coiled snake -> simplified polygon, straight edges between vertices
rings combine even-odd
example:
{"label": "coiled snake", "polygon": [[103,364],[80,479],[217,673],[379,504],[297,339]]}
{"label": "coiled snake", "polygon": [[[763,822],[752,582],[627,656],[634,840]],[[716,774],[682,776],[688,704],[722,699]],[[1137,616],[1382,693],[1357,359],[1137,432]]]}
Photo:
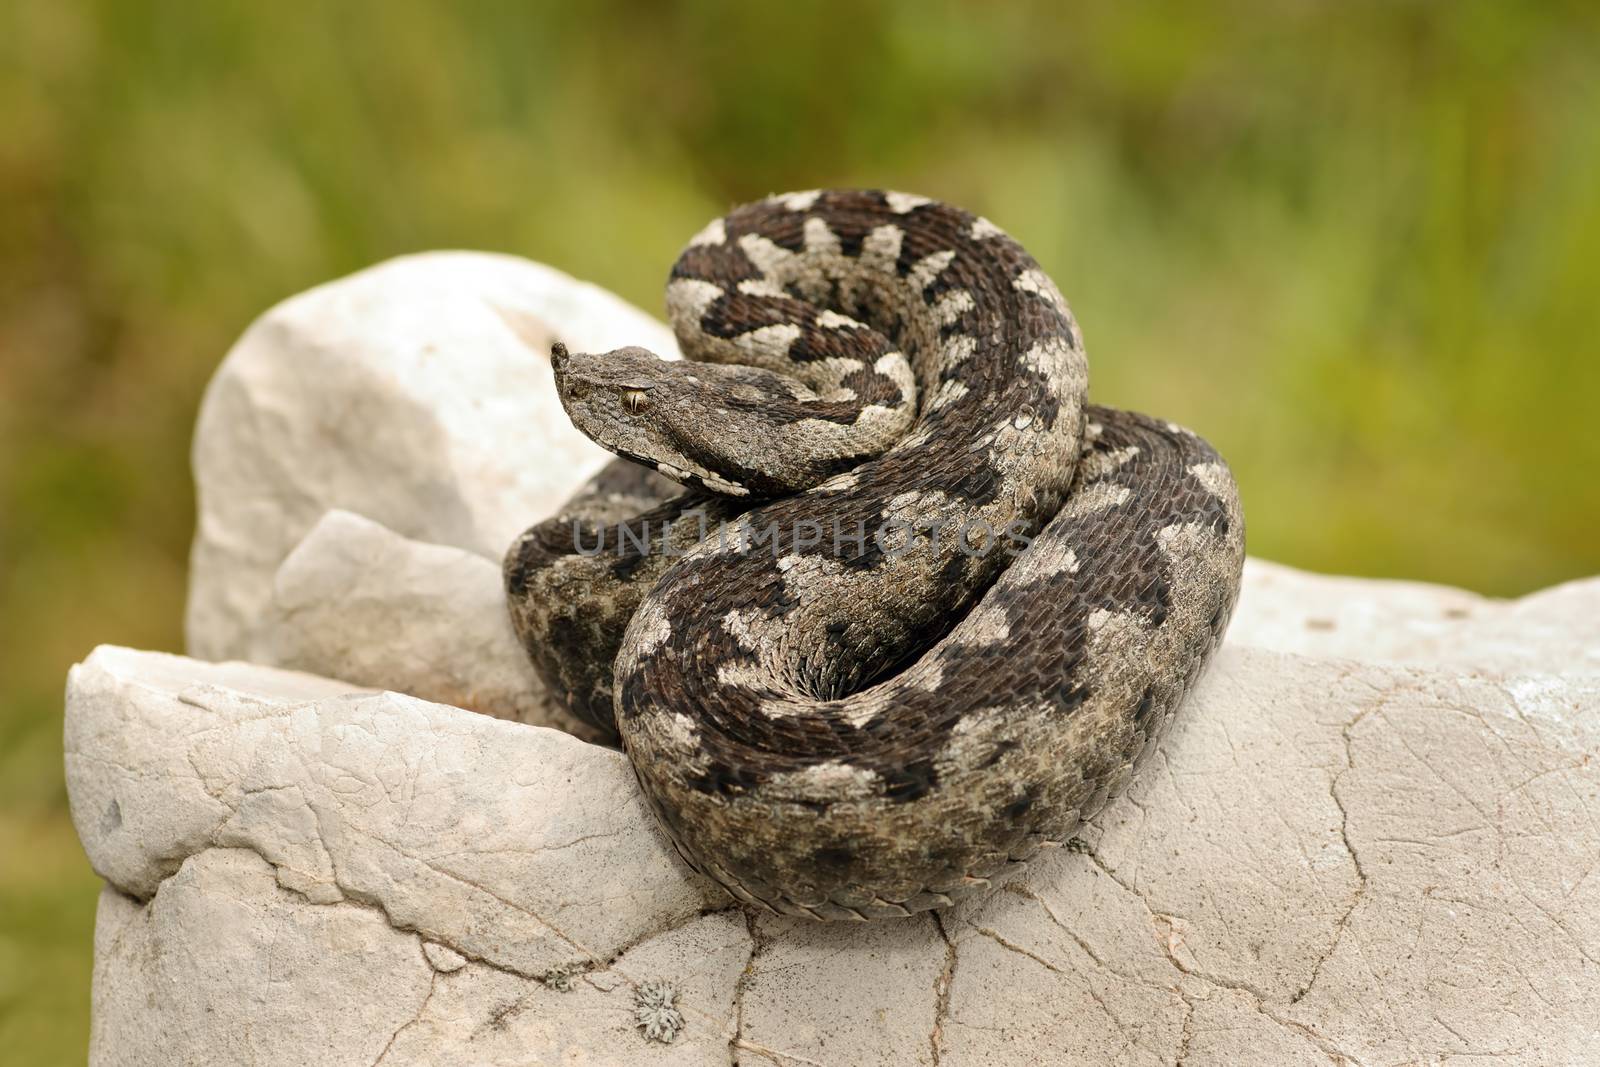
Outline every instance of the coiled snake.
{"label": "coiled snake", "polygon": [[621,456],[555,517],[527,531],[508,552],[504,574],[513,623],[552,691],[578,716],[620,739],[653,810],[684,858],[743,902],[826,919],[880,918],[944,906],[987,887],[1000,872],[1069,837],[1130,781],[1220,641],[1237,596],[1244,551],[1242,518],[1231,472],[1204,440],[1174,424],[1086,403],[1087,367],[1080,331],[1056,287],[1019,245],[989,221],[927,198],[892,192],[829,190],[780,195],[738,208],[694,237],[673,268],[666,299],[686,361],[664,361],[638,348],[587,356],[556,346],[551,359],[563,406],[580,430]]}

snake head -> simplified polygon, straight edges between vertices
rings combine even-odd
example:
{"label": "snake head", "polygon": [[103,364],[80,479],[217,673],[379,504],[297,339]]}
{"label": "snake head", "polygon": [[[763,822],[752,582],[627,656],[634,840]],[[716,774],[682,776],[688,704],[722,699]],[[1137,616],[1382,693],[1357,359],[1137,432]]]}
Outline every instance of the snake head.
{"label": "snake head", "polygon": [[579,430],[606,449],[650,467],[686,485],[701,486],[723,494],[745,495],[750,491],[715,469],[700,444],[713,402],[715,370],[704,365],[664,359],[643,348],[629,347],[598,354],[570,352],[559,342],[552,347],[551,360],[558,396],[570,419]]}
{"label": "snake head", "polygon": [[[551,356],[560,401],[576,427],[602,447],[647,466],[680,483],[727,495],[769,497],[798,492],[858,463],[861,456],[881,451],[894,437],[882,433],[882,423],[898,416],[888,408],[866,404],[858,409],[865,431],[854,437],[855,427],[837,418],[837,401],[818,394],[797,379],[756,366],[663,359],[642,348],[628,347],[597,355],[572,353],[557,344]],[[846,388],[841,394],[855,403],[857,394]],[[900,411],[909,418],[910,405]]]}
{"label": "snake head", "polygon": [[645,414],[647,396],[663,379],[659,368],[667,362],[644,348],[625,348],[601,355],[573,354],[560,342],[552,346],[551,360],[559,395],[576,422],[579,410],[591,421],[608,424],[622,418],[639,418]]}

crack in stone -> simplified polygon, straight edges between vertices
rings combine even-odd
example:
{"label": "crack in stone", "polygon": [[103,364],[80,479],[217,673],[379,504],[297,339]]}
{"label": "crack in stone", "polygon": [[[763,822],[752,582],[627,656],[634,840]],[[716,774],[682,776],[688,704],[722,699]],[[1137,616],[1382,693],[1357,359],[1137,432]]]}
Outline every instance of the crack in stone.
{"label": "crack in stone", "polygon": [[1122,980],[1140,985],[1152,990],[1169,993],[1173,992],[1173,988],[1118,969],[1102,956],[1085,940],[1060,919],[1047,901],[1028,886],[1021,883],[1009,883],[1003,890],[1036,903],[1051,922],[1072,940],[1096,966]]}
{"label": "crack in stone", "polygon": [[[402,1023],[391,1035],[371,1067],[378,1067],[388,1055],[396,1041],[402,1033],[419,1022],[425,1013],[435,992],[440,975],[423,954],[423,963],[429,967],[431,974],[429,988],[417,1010],[410,1019]],[[419,935],[417,941],[419,954],[421,951],[422,940]]]}
{"label": "crack in stone", "polygon": [[1035,953],[1010,941],[993,929],[974,925],[973,929],[979,934],[992,940],[1005,949],[1025,957],[1052,972],[1063,977],[1071,977],[1072,973],[1054,964]]}
{"label": "crack in stone", "polygon": [[[1267,1007],[1271,998],[1266,991],[1244,980],[1234,979],[1197,967],[1190,967],[1181,961],[1172,945],[1171,936],[1177,922],[1188,922],[1183,917],[1169,912],[1158,912],[1136,888],[1120,876],[1092,849],[1084,853],[1098,869],[1141,904],[1150,919],[1159,949],[1179,973],[1197,979],[1215,988],[1229,989],[1244,994],[1250,999],[1255,1010],[1280,1027],[1304,1036],[1336,1065],[1357,1064],[1362,1062],[1359,1058],[1342,1050],[1331,1040],[1309,1025],[1276,1013]],[[1347,732],[1374,708],[1367,708],[1344,727]],[[1178,992],[1192,1016],[1193,1005],[1189,994]],[[1046,961],[1038,960],[1044,966],[1057,970]],[[1162,925],[1168,929],[1164,936],[1161,930]],[[1191,1025],[1186,1015],[1185,1026]],[[1025,955],[1033,955],[1019,949]]]}
{"label": "crack in stone", "polygon": [[752,1053],[779,1067],[786,1063],[800,1064],[806,1067],[828,1067],[826,1065],[795,1053],[775,1049],[744,1038],[744,1000],[749,979],[755,975],[757,961],[776,939],[762,931],[760,925],[760,914],[751,909],[743,908],[747,931],[752,941],[752,949],[745,967],[735,982],[733,993],[735,1021],[734,1033],[728,1044],[729,1063],[734,1066],[740,1063],[739,1051]]}
{"label": "crack in stone", "polygon": [[[747,993],[747,982],[755,975],[758,958],[779,938],[761,931],[760,920],[764,913],[750,908],[742,908],[746,921],[747,930],[752,940],[752,950],[745,967],[735,982],[733,997],[735,1016],[735,1031],[728,1044],[729,1063],[737,1066],[741,1061],[737,1052],[750,1052],[779,1067],[786,1063],[798,1064],[804,1067],[829,1067],[831,1066],[793,1052],[775,1049],[747,1039],[744,1035],[744,999]],[[740,909],[740,905],[734,905],[730,910]]]}
{"label": "crack in stone", "polygon": [[758,916],[752,910],[744,909],[743,913],[747,931],[752,941],[752,949],[746,964],[735,982],[732,997],[735,1019],[734,1033],[729,1042],[728,1051],[730,1064],[735,1065],[739,1062],[736,1049],[744,1049],[762,1055],[777,1062],[775,1052],[746,1042],[743,1036],[744,1022],[744,1000],[748,981],[754,974],[757,960],[772,941],[760,929]]}
{"label": "crack in stone", "polygon": [[603,961],[595,960],[598,965],[597,970],[608,970],[613,968],[616,962],[629,953],[656,939],[672,934],[706,917],[739,911],[741,906],[735,904],[719,907],[702,909],[667,925],[650,931],[624,944]]}
{"label": "crack in stone", "polygon": [[1255,1010],[1280,1027],[1300,1034],[1309,1040],[1335,1064],[1341,1067],[1346,1063],[1361,1064],[1359,1058],[1338,1048],[1331,1040],[1309,1025],[1281,1015],[1269,1009],[1270,995],[1264,990],[1250,982],[1234,979],[1183,963],[1171,945],[1170,933],[1175,927],[1176,916],[1155,913],[1157,920],[1166,923],[1169,929],[1169,937],[1161,939],[1162,949],[1175,968],[1185,975],[1196,978],[1215,988],[1226,989],[1244,994],[1250,999]]}
{"label": "crack in stone", "polygon": [[736,1045],[740,1050],[754,1053],[781,1067],[786,1062],[804,1065],[808,1067],[829,1067],[831,1066],[794,1053],[776,1050],[741,1039]]}
{"label": "crack in stone", "polygon": [[1152,910],[1140,891],[1131,883],[1120,877],[1093,849],[1084,853],[1099,870],[1125,891],[1139,900],[1148,912]]}
{"label": "crack in stone", "polygon": [[512,847],[488,849],[474,849],[435,853],[432,858],[440,860],[464,856],[492,856],[509,855],[538,856],[547,853],[561,851],[592,840],[615,838],[627,833],[629,828],[620,826],[613,830],[584,834],[569,840],[554,844],[543,845],[533,848],[518,848]]}
{"label": "crack in stone", "polygon": [[1179,990],[1179,996],[1184,1008],[1184,1013],[1181,1025],[1179,1045],[1174,1056],[1174,1067],[1182,1067],[1187,1056],[1194,1037],[1192,1025],[1195,1012],[1195,1005],[1191,996]]}
{"label": "crack in stone", "polygon": [[[1376,699],[1340,727],[1346,765],[1329,782],[1330,796],[1341,815],[1340,836],[1358,879],[1356,890],[1347,908],[1337,923],[1333,940],[1317,960],[1304,987],[1290,997],[1289,1006],[1297,1005],[1314,985],[1326,963],[1341,944],[1355,911],[1365,897],[1370,884],[1368,874],[1349,834],[1350,815],[1338,788],[1346,775],[1355,771],[1353,731],[1368,717],[1376,715],[1414,758],[1419,758],[1404,736],[1384,714],[1387,693],[1379,691]],[[1404,1033],[1377,972],[1366,958],[1366,953],[1358,938],[1354,944],[1371,978],[1392,1036],[1401,1037]],[[1467,801],[1470,808],[1478,809],[1459,787],[1435,770],[1436,775]],[[1294,1024],[1316,1040],[1320,1049],[1325,1038],[1311,1027],[1296,1022]],[[1276,1021],[1280,1021],[1262,1006],[1262,1012]]]}
{"label": "crack in stone", "polygon": [[957,962],[957,950],[954,942],[950,937],[938,912],[930,911],[928,916],[946,947],[946,957],[943,970],[934,982],[935,1002],[935,1012],[933,1024],[929,1037],[931,1057],[934,1067],[939,1067],[942,1061],[943,1027],[949,1012],[951,989]]}
{"label": "crack in stone", "polygon": [[1348,905],[1336,923],[1334,936],[1328,947],[1315,962],[1305,984],[1290,997],[1289,1005],[1298,1004],[1309,992],[1319,978],[1322,968],[1339,947],[1351,918],[1365,896],[1369,883],[1366,871],[1350,837],[1349,828],[1350,819],[1349,812],[1339,792],[1339,787],[1345,776],[1355,770],[1352,732],[1367,716],[1379,710],[1376,704],[1363,710],[1340,728],[1346,765],[1329,779],[1329,794],[1340,815],[1340,836],[1357,877],[1357,885]]}
{"label": "crack in stone", "polygon": [[1087,976],[1063,969],[1031,951],[1010,941],[993,929],[973,925],[974,930],[1009,951],[1022,955],[1057,975],[1066,978],[1082,978],[1083,988],[1104,1014],[1116,1027],[1124,1042],[1123,1049],[1133,1046],[1148,1048],[1137,1039],[1120,1017],[1104,999]]}
{"label": "crack in stone", "polygon": [[[601,957],[581,942],[567,934],[533,910],[466,878],[432,864],[423,858],[411,855],[396,845],[377,836],[351,827],[353,831],[361,833],[371,842],[388,848],[404,858],[416,863],[440,876],[479,891],[511,910],[530,917],[587,958],[598,961]],[[470,959],[481,959],[478,954],[462,948],[441,932],[417,930],[397,922],[390,916],[384,903],[366,890],[353,889],[340,878],[330,852],[330,861],[337,884],[349,898],[363,901],[383,911],[390,924],[396,929],[427,934],[430,939],[439,941]],[[325,841],[327,836],[323,824],[323,813],[313,804],[310,808],[317,823],[319,840]],[[495,968],[535,980],[537,973],[528,973],[506,964],[498,963]]]}

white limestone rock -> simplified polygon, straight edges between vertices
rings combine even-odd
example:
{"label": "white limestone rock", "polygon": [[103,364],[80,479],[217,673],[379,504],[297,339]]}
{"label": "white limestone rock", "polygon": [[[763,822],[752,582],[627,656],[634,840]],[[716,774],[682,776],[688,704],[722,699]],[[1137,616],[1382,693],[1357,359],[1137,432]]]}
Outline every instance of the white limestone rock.
{"label": "white limestone rock", "polygon": [[[318,905],[355,899],[463,954],[530,975],[575,959],[604,959],[650,930],[639,922],[678,922],[724,897],[706,881],[686,874],[656,830],[623,756],[556,731],[511,723],[393,693],[338,693],[344,687],[273,669],[189,662],[186,678],[175,670],[179,658],[106,647],[71,672],[65,747],[75,818],[94,869],[125,893],[146,899],[192,855],[213,848],[252,848],[275,867],[279,884]],[[586,883],[565,883],[575,864],[608,889],[600,896]],[[320,698],[307,702],[277,695],[320,687]]]}
{"label": "white limestone rock", "polygon": [[1369,662],[1446,664],[1467,672],[1507,673],[1530,672],[1564,675],[1600,675],[1600,621],[1595,614],[1600,598],[1600,577],[1576,580],[1515,600],[1501,600],[1450,587],[1417,582],[1322,576],[1257,559],[1247,561],[1240,604],[1227,636],[1230,642],[1316,656],[1358,659]]}
{"label": "white limestone rock", "polygon": [[393,928],[378,909],[357,906],[317,907],[275,883],[273,867],[254,850],[217,847],[188,858],[163,884],[157,898],[144,905],[108,886],[102,891],[96,921],[90,1063],[206,1064],[317,1063],[320,1049],[333,1051],[325,1063],[374,1063],[382,1056],[388,1038],[425,1005],[434,979],[415,936]]}
{"label": "white limestone rock", "polygon": [[545,700],[545,687],[518,641],[506,610],[500,567],[483,556],[457,548],[411,541],[368,519],[340,510],[328,511],[284,561],[272,581],[272,599],[259,633],[272,664],[399,692],[519,722],[558,728],[592,741],[594,731]]}
{"label": "white limestone rock", "polygon": [[[94,1064],[280,1061],[337,1064],[463,1062],[968,1064],[1026,1062],[1197,1065],[1441,1062],[1451,1055],[1514,1064],[1570,1064],[1600,1058],[1600,702],[1600,677],[1469,677],[1454,669],[1323,660],[1228,645],[1144,775],[1088,829],[1082,849],[1050,852],[987,898],[941,914],[860,928],[744,914],[681,864],[656,830],[621,755],[548,730],[279,671],[103,647],[69,676],[66,761],[73,816],[92,862],[108,882],[97,933]],[[686,1026],[671,1044],[648,1042],[633,1022],[636,990],[650,980],[672,983]]]}
{"label": "white limestone rock", "polygon": [[677,347],[667,327],[619,298],[546,266],[507,256],[459,251],[402,257],[298,295],[269,310],[246,331],[215,374],[202,403],[192,449],[199,517],[192,553],[186,640],[191,653],[205,659],[271,659],[258,633],[278,566],[326,511],[337,508],[363,515],[410,539],[464,549],[496,562],[515,535],[550,512],[609,457],[570,426],[554,393],[547,353],[552,339],[594,351],[638,343],[673,357]]}

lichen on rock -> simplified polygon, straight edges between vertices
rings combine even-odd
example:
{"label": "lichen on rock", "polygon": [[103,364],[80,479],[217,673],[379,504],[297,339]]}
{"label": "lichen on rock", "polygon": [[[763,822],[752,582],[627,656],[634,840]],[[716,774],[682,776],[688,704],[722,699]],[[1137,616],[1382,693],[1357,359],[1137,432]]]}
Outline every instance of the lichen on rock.
{"label": "lichen on rock", "polygon": [[635,997],[635,1024],[642,1029],[644,1039],[666,1043],[672,1042],[685,1025],[683,1016],[676,1006],[678,995],[671,983],[656,978],[639,985]]}

